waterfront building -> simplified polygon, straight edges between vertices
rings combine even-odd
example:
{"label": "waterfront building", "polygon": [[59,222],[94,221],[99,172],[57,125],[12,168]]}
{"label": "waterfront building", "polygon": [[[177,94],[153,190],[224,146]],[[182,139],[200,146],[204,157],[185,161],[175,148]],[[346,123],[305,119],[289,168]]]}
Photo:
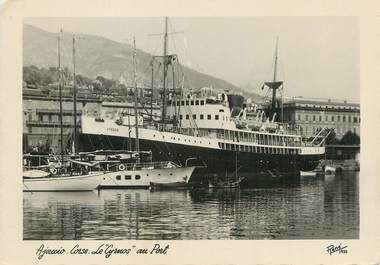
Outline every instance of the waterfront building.
{"label": "waterfront building", "polygon": [[317,133],[319,129],[325,127],[334,128],[337,138],[340,139],[349,131],[353,132],[360,136],[360,104],[357,102],[343,100],[321,99],[297,97],[284,101],[283,108],[283,122],[292,124],[299,128],[304,135],[309,137]]}
{"label": "waterfront building", "polygon": [[[60,121],[59,98],[59,94],[57,90],[31,89],[25,88],[23,91],[23,120],[24,150],[26,152],[48,144],[52,152],[59,153],[60,143]],[[122,114],[131,114],[135,111],[133,103],[127,102],[120,102],[102,101],[99,96],[95,96],[89,91],[79,91],[77,97],[77,108],[78,130],[80,127],[80,115],[85,114],[99,116],[115,119]],[[74,125],[73,116],[73,97],[71,91],[66,88],[62,93],[62,108],[64,144],[66,146],[71,139]],[[152,112],[153,116],[160,116],[160,108],[157,104],[153,104],[153,107],[147,106],[138,106],[138,111],[142,114],[148,115]]]}
{"label": "waterfront building", "polygon": [[[48,145],[50,150],[55,153],[59,153],[60,143],[60,107],[58,91],[51,90],[49,91],[45,91],[38,89],[33,89],[23,88],[23,149],[26,152]],[[66,145],[73,131],[74,122],[73,119],[73,98],[71,93],[66,90],[62,90],[62,108],[63,138]],[[89,112],[93,113],[99,111],[101,101],[96,97],[89,93],[79,92],[77,98],[77,116],[79,121],[82,112]]]}

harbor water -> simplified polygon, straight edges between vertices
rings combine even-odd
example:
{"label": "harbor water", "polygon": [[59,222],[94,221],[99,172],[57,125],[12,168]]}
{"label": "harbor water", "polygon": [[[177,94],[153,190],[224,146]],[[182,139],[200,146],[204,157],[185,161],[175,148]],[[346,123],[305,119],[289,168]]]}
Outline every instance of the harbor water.
{"label": "harbor water", "polygon": [[102,190],[90,192],[23,192],[23,239],[28,240],[123,240],[132,239],[155,240],[230,239],[359,239],[359,172],[350,172],[332,176],[302,177],[298,183],[271,184],[248,189],[206,189],[159,191],[141,190]]}

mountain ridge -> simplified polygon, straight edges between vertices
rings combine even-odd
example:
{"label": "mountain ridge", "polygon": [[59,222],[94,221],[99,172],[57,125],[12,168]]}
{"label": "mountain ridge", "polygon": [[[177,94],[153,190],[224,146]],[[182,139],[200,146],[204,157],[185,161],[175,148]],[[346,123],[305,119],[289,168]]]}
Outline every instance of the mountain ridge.
{"label": "mountain ridge", "polygon": [[[101,36],[79,33],[63,32],[61,40],[61,65],[64,67],[72,68],[72,36],[74,33],[77,39],[76,44],[76,73],[92,78],[100,76],[116,80],[122,79],[128,85],[133,84],[133,65],[132,61],[133,49],[129,44],[118,42]],[[51,67],[57,65],[58,52],[57,43],[58,33],[49,32],[32,25],[24,24],[23,31],[23,65],[26,66],[34,65],[38,67]],[[181,64],[180,68],[185,77],[185,87],[190,88],[196,88],[210,86],[220,90],[231,90],[242,94],[246,97],[251,97],[254,99],[260,99],[260,95],[245,90],[229,82],[195,70]],[[136,49],[137,73],[139,86],[150,86],[151,80],[151,69],[149,64],[152,59],[152,55],[140,49]],[[161,76],[156,72],[154,79],[155,87],[162,82]],[[180,74],[177,69],[177,80],[180,80]],[[171,87],[171,81],[167,83]],[[169,80],[172,75],[168,75]]]}

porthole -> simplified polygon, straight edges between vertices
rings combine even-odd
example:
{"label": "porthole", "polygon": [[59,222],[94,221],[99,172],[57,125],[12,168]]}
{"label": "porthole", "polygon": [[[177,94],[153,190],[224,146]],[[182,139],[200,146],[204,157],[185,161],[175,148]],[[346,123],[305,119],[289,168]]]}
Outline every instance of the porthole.
{"label": "porthole", "polygon": [[141,179],[141,176],[139,175],[135,175],[135,180],[137,180]]}
{"label": "porthole", "polygon": [[116,180],[121,180],[121,175],[117,175],[116,178]]}

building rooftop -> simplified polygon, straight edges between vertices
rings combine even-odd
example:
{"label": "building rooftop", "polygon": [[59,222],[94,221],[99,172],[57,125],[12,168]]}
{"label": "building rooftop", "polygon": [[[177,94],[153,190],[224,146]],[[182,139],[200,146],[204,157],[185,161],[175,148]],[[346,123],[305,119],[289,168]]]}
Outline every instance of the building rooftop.
{"label": "building rooftop", "polygon": [[291,98],[285,99],[284,104],[289,103],[295,103],[314,104],[332,105],[339,106],[360,106],[360,102],[359,101],[347,100],[338,99],[320,98],[310,98],[298,97],[295,97]]}

